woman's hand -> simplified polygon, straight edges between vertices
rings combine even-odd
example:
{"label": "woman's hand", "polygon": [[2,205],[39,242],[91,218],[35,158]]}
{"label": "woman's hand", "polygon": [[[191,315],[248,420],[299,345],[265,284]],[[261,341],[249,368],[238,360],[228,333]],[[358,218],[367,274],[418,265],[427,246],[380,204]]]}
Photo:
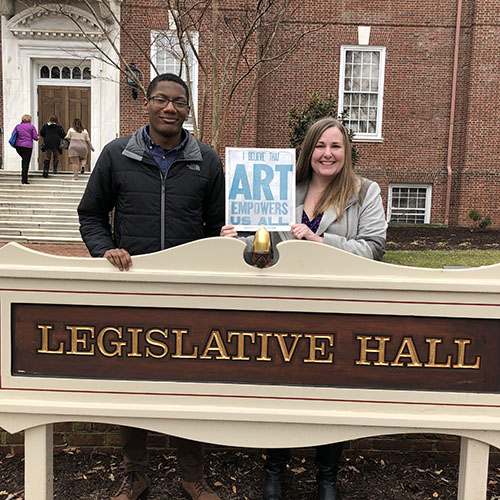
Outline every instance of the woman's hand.
{"label": "woman's hand", "polygon": [[230,237],[237,238],[238,234],[235,229],[234,226],[230,225],[225,225],[221,228],[220,235],[220,236],[225,237]]}
{"label": "woman's hand", "polygon": [[323,238],[319,236],[315,233],[305,224],[292,224],[291,229],[292,234],[296,239],[300,240],[302,239],[310,241],[318,242],[323,243]]}

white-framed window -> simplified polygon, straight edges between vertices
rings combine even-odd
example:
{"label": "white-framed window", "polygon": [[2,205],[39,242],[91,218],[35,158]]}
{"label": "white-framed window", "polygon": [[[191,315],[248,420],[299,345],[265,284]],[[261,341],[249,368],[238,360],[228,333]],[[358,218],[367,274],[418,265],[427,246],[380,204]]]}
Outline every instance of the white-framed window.
{"label": "white-framed window", "polygon": [[91,73],[90,66],[84,65],[83,66],[72,64],[40,64],[38,70],[38,75],[39,81],[54,80],[91,80]]}
{"label": "white-framed window", "polygon": [[430,223],[430,216],[432,189],[432,185],[422,184],[389,184],[389,188],[387,218],[388,222],[407,224],[415,224]]}
{"label": "white-framed window", "polygon": [[341,50],[338,115],[343,115],[350,129],[355,133],[354,139],[364,141],[377,141],[382,140],[382,121],[385,54],[385,47],[357,46],[342,46]]}
{"label": "white-framed window", "polygon": [[[197,114],[198,96],[198,61],[186,37],[182,42],[188,57],[185,57],[176,31],[173,29],[158,31],[151,31],[151,58],[159,74],[166,73],[172,73],[177,75],[187,82],[191,93],[192,105],[191,110],[191,114],[185,125],[188,129],[192,127],[192,122],[191,115]],[[191,32],[189,36],[197,52],[198,49],[198,32]],[[157,76],[154,68],[151,68],[151,79]]]}

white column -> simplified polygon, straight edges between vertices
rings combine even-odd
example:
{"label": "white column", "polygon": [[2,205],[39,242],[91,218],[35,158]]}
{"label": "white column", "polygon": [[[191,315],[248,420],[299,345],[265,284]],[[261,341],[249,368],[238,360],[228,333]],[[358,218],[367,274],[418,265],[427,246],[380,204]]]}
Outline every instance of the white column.
{"label": "white column", "polygon": [[461,437],[460,463],[458,491],[458,500],[486,500],[487,496],[488,463],[489,459],[489,445],[477,440]]}
{"label": "white column", "polygon": [[53,500],[53,425],[49,424],[30,428],[25,431],[25,500]]}

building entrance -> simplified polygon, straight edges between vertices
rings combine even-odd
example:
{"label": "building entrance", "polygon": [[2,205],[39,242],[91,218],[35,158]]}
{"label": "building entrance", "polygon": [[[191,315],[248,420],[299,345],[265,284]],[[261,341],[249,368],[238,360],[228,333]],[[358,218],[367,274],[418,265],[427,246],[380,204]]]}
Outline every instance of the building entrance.
{"label": "building entrance", "polygon": [[[90,132],[91,128],[90,87],[58,86],[53,86],[39,85],[37,89],[38,93],[38,120],[37,129],[40,130],[44,123],[47,123],[50,117],[54,115],[58,117],[60,125],[67,131],[72,125],[74,118],[80,118],[85,128]],[[59,161],[59,171],[70,171],[68,156],[68,152],[63,150],[63,153]],[[38,168],[43,171],[43,166],[44,154],[39,150],[38,163]],[[90,172],[90,151],[86,163],[86,170]],[[42,144],[42,140],[40,139],[38,148]]]}

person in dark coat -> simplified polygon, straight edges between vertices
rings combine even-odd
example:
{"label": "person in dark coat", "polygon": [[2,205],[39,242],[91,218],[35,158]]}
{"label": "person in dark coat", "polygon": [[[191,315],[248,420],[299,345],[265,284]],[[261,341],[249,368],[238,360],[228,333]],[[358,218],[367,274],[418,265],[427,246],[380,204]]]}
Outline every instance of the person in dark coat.
{"label": "person in dark coat", "polygon": [[53,173],[57,175],[59,157],[62,153],[60,146],[61,141],[65,136],[65,131],[62,126],[59,125],[57,116],[51,116],[48,122],[43,125],[40,131],[40,135],[43,139],[42,150],[45,156],[44,158],[43,177],[48,177],[51,159],[52,159]]}
{"label": "person in dark coat", "polygon": [[[198,141],[182,127],[189,114],[189,95],[186,83],[175,74],[158,75],[149,85],[144,105],[149,117],[149,124],[140,128],[132,135],[114,140],[104,148],[91,175],[78,209],[81,235],[92,256],[103,257],[120,270],[128,270],[132,264],[131,255],[150,253],[207,237],[218,236],[224,221],[224,177],[220,158],[211,148]],[[148,487],[145,472],[148,463],[146,445],[147,431],[128,427],[120,427],[126,475],[113,500],[137,500]],[[175,438],[183,488],[192,500],[220,500],[218,496],[208,485],[203,476],[203,453],[201,443],[181,438]],[[110,223],[109,214],[114,209],[113,232]]]}

